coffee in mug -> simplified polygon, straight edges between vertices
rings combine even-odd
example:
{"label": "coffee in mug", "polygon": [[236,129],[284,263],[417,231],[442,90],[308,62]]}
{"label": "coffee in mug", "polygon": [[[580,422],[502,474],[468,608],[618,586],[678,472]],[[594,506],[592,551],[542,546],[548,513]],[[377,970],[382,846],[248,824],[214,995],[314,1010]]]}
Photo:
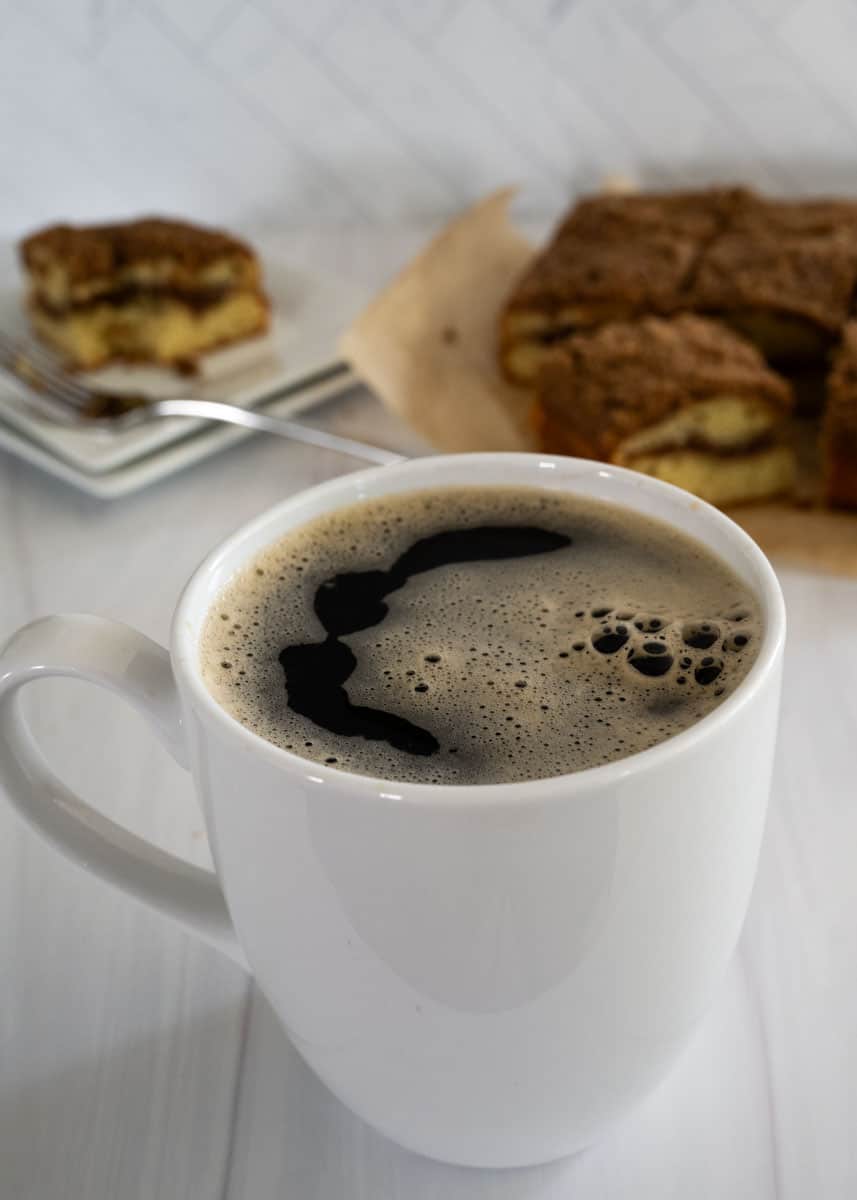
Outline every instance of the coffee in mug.
{"label": "coffee in mug", "polygon": [[745,677],[756,656],[760,629],[759,603],[726,563],[695,539],[657,520],[599,500],[529,487],[482,486],[424,490],[367,500],[317,517],[264,549],[226,585],[208,615],[201,641],[201,670],[211,693],[234,718],[272,743],[309,759],[372,777],[437,784],[509,783],[562,775],[614,761],[662,742],[712,712]]}

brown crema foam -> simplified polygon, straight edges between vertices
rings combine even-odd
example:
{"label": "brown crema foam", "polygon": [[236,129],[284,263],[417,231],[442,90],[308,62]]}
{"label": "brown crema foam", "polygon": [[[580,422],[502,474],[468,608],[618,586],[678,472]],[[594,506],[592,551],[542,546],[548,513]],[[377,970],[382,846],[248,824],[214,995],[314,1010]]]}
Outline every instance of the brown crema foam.
{"label": "brown crema foam", "polygon": [[458,487],[387,496],[320,516],[268,547],[228,583],[207,615],[200,648],[203,678],[216,700],[243,725],[274,744],[315,762],[392,781],[457,784],[517,782],[566,774],[626,757],[679,733],[715,709],[745,677],[757,654],[761,632],[758,600],[730,569],[705,546],[659,522],[613,505],[535,488]]}

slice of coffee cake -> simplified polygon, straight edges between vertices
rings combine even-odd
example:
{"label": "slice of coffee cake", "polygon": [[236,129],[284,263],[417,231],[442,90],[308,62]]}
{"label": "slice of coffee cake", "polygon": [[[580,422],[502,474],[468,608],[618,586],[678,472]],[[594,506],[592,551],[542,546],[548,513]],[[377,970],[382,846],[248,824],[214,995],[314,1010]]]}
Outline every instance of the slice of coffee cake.
{"label": "slice of coffee cake", "polygon": [[687,298],[686,308],[718,317],[753,341],[770,362],[789,370],[823,362],[846,320],[857,277],[857,204],[844,201],[779,201],[750,196],[731,215],[729,226],[705,249]]}
{"label": "slice of coffee cake", "polygon": [[268,327],[269,305],[262,289],[260,265],[250,246],[226,233],[172,220],[150,218],[122,224],[82,227],[59,225],[34,233],[20,244],[21,259],[29,280],[28,311],[38,335],[58,349],[76,368],[93,368],[115,360],[152,362],[180,366],[192,365],[200,353],[262,332]]}
{"label": "slice of coffee cake", "polygon": [[794,483],[794,454],[783,438],[784,420],[792,409],[792,394],[787,382],[769,369],[755,347],[722,325],[696,316],[683,315],[668,319],[649,317],[633,322],[614,322],[588,333],[579,333],[551,351],[538,374],[535,412],[542,450],[595,458],[626,466],[671,482],[721,506],[788,492]]}
{"label": "slice of coffee cake", "polygon": [[611,320],[625,320],[640,315],[666,315],[686,306],[686,292],[703,251],[725,226],[732,212],[750,195],[739,188],[668,194],[599,195],[587,198],[575,205],[514,290],[500,317],[500,361],[505,374],[513,383],[531,383],[551,345],[575,331],[590,328]]}

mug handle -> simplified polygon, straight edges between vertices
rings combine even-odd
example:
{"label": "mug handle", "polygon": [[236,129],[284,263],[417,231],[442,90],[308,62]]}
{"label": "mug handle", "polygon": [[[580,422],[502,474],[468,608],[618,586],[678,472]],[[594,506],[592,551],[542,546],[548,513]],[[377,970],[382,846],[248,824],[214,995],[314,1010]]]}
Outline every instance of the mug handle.
{"label": "mug handle", "polygon": [[116,692],[142,713],[178,764],[188,768],[179,701],[167,650],[125,624],[90,615],[75,614],[46,617],[21,628],[8,642],[0,658],[0,784],[21,816],[64,854],[98,876],[171,917],[247,969],[216,874],[171,855],[106,818],[68,789],[49,769],[20,710],[18,691],[25,685],[44,677],[61,676],[83,679]]}

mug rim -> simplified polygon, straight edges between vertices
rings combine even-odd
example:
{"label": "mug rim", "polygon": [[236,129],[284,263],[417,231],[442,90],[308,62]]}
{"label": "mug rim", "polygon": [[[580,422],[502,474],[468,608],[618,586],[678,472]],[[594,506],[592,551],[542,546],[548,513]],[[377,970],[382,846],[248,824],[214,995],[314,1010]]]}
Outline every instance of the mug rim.
{"label": "mug rim", "polygon": [[[527,452],[484,452],[424,456],[347,473],[295,493],[239,527],[207,554],[190,577],[181,594],[172,621],[170,649],[173,668],[191,694],[197,711],[201,710],[228,740],[236,739],[279,768],[299,774],[306,783],[348,790],[384,800],[418,804],[513,803],[571,799],[575,793],[608,787],[630,775],[658,769],[668,761],[689,752],[741,712],[758,693],[779,660],[785,640],[786,624],[785,603],[776,573],[763,551],[738,524],[717,508],[678,487],[642,473],[592,460]],[[665,500],[668,507],[689,506],[721,530],[753,565],[757,578],[752,585],[765,611],[760,649],[747,675],[718,707],[682,731],[653,746],[616,760],[568,773],[514,782],[475,784],[445,784],[410,782],[361,774],[314,762],[276,745],[244,726],[215,699],[202,678],[198,655],[199,632],[214,598],[207,594],[207,582],[222,562],[269,525],[276,525],[282,514],[309,500],[341,495],[341,504],[326,505],[293,527],[297,528],[321,514],[360,500],[343,495],[383,476],[390,478],[416,470],[416,474],[451,463],[461,467],[500,467],[524,462],[537,470],[560,467],[622,483]],[[432,488],[431,482],[417,480],[412,488],[399,489],[403,492]],[[653,518],[681,531],[667,513]],[[606,502],[631,509],[626,498],[609,498]],[[232,568],[235,574],[257,550]],[[504,486],[500,476],[485,486]],[[522,486],[540,486],[536,478]],[[439,483],[437,487],[470,485]],[[273,534],[268,544],[283,535]]]}

